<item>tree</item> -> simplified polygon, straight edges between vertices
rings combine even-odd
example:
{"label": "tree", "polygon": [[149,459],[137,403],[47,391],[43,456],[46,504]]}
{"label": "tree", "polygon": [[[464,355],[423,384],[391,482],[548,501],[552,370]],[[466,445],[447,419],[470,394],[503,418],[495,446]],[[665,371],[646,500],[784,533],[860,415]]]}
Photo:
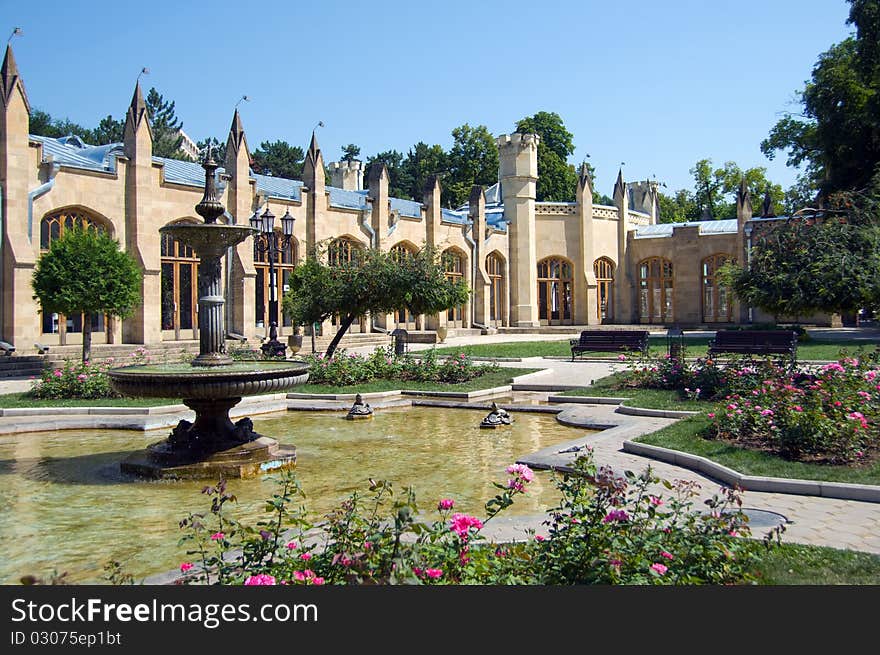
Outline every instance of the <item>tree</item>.
{"label": "tree", "polygon": [[124,129],[124,122],[113,118],[109,113],[105,118],[100,121],[98,126],[92,132],[93,138],[88,142],[100,145],[122,142]]}
{"label": "tree", "polygon": [[298,146],[292,146],[284,140],[278,140],[273,142],[265,141],[260,144],[259,148],[252,153],[252,168],[256,173],[289,179],[298,179],[302,178],[304,155],[303,149]]}
{"label": "tree", "polygon": [[174,101],[168,101],[154,88],[150,88],[145,101],[151,126],[153,141],[153,156],[174,159],[188,159],[187,155],[181,150],[182,137],[180,133],[183,127],[182,122],[176,117]]}
{"label": "tree", "polygon": [[141,271],[135,260],[128,254],[120,250],[118,242],[102,231],[76,227],[67,229],[61,237],[52,241],[49,250],[40,257],[33,272],[32,287],[44,313],[84,314],[82,358],[84,362],[90,359],[92,315],[104,313],[123,318],[129,315],[140,302],[140,289]]}
{"label": "tree", "polygon": [[566,129],[560,116],[554,112],[541,112],[525,118],[516,123],[516,131],[522,133],[537,133],[540,137],[537,155],[538,161],[538,178],[536,194],[539,201],[574,201],[577,184],[577,176],[574,166],[567,163],[568,157],[574,153],[573,135]]}
{"label": "tree", "polygon": [[84,142],[88,144],[102,145],[122,141],[124,122],[112,118],[110,115],[100,121],[96,129],[90,129],[66,119],[54,119],[49,113],[39,109],[33,109],[30,114],[29,133],[37,135],[58,138],[72,135],[77,136]]}
{"label": "tree", "polygon": [[352,143],[342,147],[343,152],[342,161],[352,162],[356,160],[360,154],[360,147]]}
{"label": "tree", "polygon": [[755,235],[748,268],[730,265],[722,271],[722,279],[742,301],[778,316],[798,316],[817,311],[836,313],[852,311],[865,307],[876,308],[880,305],[880,173],[877,173],[866,192],[834,195],[829,199],[831,210],[791,218],[783,223],[765,227]]}
{"label": "tree", "polygon": [[442,202],[448,207],[456,207],[467,202],[473,185],[490,186],[498,181],[499,156],[495,139],[484,125],[473,127],[466,123],[452,130],[453,145],[448,155],[448,178],[444,180]]}
{"label": "tree", "polygon": [[317,256],[309,256],[305,262],[295,267],[288,280],[290,288],[282,300],[283,311],[297,324],[311,324],[338,315],[340,319],[339,329],[327,348],[326,357],[332,357],[343,335],[357,318],[368,313],[389,313],[405,309],[414,314],[433,314],[464,303],[468,297],[467,287],[462,281],[454,282],[445,276],[444,268],[436,250],[425,248],[411,256],[400,258],[391,253],[370,249],[361,252],[359,257],[349,262],[334,266],[327,265]]}
{"label": "tree", "polygon": [[685,189],[680,189],[670,196],[660,192],[659,195],[659,207],[660,217],[659,222],[664,223],[671,223],[684,222],[698,218],[700,213],[692,193]]}
{"label": "tree", "polygon": [[778,121],[761,145],[762,152],[771,160],[778,150],[788,152],[787,166],[806,164],[806,173],[815,188],[820,189],[825,197],[834,191],[861,188],[868,182],[880,163],[880,0],[848,0],[851,6],[847,23],[855,26],[856,34],[835,45],[820,55],[813,69],[811,79],[799,94],[802,114],[790,113]]}
{"label": "tree", "polygon": [[421,202],[425,183],[430,176],[444,174],[448,165],[447,155],[440,145],[429,146],[423,142],[419,142],[409,151],[401,163],[399,183],[404,192],[402,197],[412,199]]}
{"label": "tree", "polygon": [[393,197],[404,198],[408,198],[409,195],[404,185],[406,181],[402,173],[402,163],[404,158],[403,154],[395,150],[387,150],[367,158],[366,165],[367,172],[374,163],[384,163],[388,171],[389,177],[389,195]]}
{"label": "tree", "polygon": [[209,146],[213,155],[213,159],[221,165],[223,165],[226,159],[226,153],[227,143],[219,141],[216,137],[209,137],[196,143],[200,153],[199,159],[201,163],[207,156]]}

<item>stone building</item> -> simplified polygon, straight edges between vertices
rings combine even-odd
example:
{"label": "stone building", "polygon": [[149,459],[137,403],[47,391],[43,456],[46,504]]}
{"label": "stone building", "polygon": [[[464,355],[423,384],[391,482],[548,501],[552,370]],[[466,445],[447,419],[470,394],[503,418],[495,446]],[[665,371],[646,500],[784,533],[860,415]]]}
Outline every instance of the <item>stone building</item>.
{"label": "stone building", "polygon": [[[330,258],[351,258],[359,248],[412,251],[429,244],[448,254],[448,276],[466,279],[472,292],[468,303],[437,316],[365,316],[353,332],[387,331],[397,326],[430,331],[443,324],[452,330],[535,329],[548,325],[649,324],[712,325],[749,320],[749,313],[719,287],[713,274],[724,260],[743,258],[753,220],[748,192],[740,193],[737,219],[658,225],[657,187],[649,183],[627,185],[620,174],[614,187],[614,206],[593,205],[590,177],[581,171],[575,203],[536,202],[538,136],[514,133],[498,138],[500,160],[499,183],[486,190],[474,187],[467,206],[452,210],[442,207],[440,181],[431,178],[420,202],[390,197],[388,171],[381,165],[364,172],[360,162],[330,162],[331,186],[325,183],[325,161],[313,133],[300,181],[252,173],[245,130],[236,110],[228,133],[226,159],[218,173],[228,223],[242,224],[269,208],[277,217],[288,212],[296,219],[291,247],[276,260],[278,293],[282,293],[289,272],[308,250],[326,244]],[[193,340],[197,335],[196,255],[158,230],[167,224],[197,220],[193,210],[203,194],[204,171],[198,164],[152,156],[152,137],[141,88],[137,84],[126,115],[123,143],[91,146],[74,137],[56,139],[28,134],[30,103],[11,48],[7,48],[0,75],[0,225],[3,237],[0,252],[0,338],[26,353],[36,342],[48,345],[80,343],[83,317],[42,314],[30,285],[37,258],[71,225],[93,225],[106,231],[137,259],[143,271],[142,305],[124,322],[96,316],[94,342],[142,344]],[[248,240],[229,253],[224,273],[228,331],[259,341],[274,319],[285,335],[294,329],[283,316],[270,317],[268,261]]]}

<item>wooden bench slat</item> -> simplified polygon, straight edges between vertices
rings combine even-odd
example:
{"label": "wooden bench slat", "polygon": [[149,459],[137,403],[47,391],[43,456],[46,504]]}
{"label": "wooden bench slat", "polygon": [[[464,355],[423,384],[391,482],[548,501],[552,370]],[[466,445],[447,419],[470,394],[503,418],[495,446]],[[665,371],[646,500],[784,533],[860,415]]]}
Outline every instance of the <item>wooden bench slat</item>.
{"label": "wooden bench slat", "polygon": [[625,350],[638,350],[643,352],[647,350],[648,331],[582,331],[579,338],[570,340],[571,351],[573,361],[576,354],[587,352],[603,352]]}

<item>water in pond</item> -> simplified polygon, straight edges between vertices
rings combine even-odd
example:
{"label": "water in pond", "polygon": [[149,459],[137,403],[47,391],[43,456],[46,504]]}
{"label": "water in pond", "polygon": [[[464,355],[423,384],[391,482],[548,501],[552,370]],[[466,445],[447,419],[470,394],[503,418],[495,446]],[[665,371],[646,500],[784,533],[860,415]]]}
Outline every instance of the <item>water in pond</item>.
{"label": "water in pond", "polygon": [[[206,511],[209,505],[200,491],[206,482],[149,482],[122,476],[118,465],[125,455],[166,436],[167,430],[148,433],[116,430],[90,430],[14,434],[0,437],[0,583],[15,583],[23,574],[46,576],[54,570],[69,572],[69,582],[100,582],[104,564],[113,558],[122,562],[126,570],[140,577],[174,568],[186,558],[184,548],[177,547],[178,521],[191,511]],[[482,412],[424,407],[379,410],[371,422],[344,421],[339,413],[288,412],[255,419],[256,430],[298,447],[298,475],[308,496],[307,505],[316,518],[357,488],[364,489],[367,478],[391,480],[397,489],[413,484],[422,508],[431,509],[439,498],[452,497],[460,509],[482,515],[483,503],[494,495],[491,480],[506,481],[505,466],[527,453],[582,436],[586,431],[560,425],[552,415],[516,414],[512,427],[493,430],[478,430]],[[233,509],[236,518],[258,517],[275,486],[269,478],[230,481],[229,488],[239,498]],[[516,514],[539,513],[553,506],[559,496],[548,474],[538,474],[528,494],[507,511]]]}

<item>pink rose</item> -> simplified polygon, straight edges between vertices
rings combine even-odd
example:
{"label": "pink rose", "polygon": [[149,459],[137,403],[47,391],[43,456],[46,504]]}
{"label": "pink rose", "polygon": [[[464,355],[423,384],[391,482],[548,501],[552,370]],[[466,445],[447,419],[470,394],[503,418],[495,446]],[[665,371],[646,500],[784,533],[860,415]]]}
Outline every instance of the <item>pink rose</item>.
{"label": "pink rose", "polygon": [[311,553],[307,552],[300,554],[300,559],[304,561],[309,561],[312,557]]}
{"label": "pink rose", "polygon": [[438,509],[442,511],[448,510],[453,508],[454,504],[454,500],[447,498],[440,500],[438,504]]}
{"label": "pink rose", "polygon": [[217,533],[212,534],[210,538],[213,541],[219,541],[224,539],[225,535],[221,532],[217,532]]}
{"label": "pink rose", "polygon": [[249,577],[245,580],[244,585],[249,586],[263,586],[276,585],[276,580],[274,576],[266,574],[258,574]]}
{"label": "pink rose", "polygon": [[660,563],[655,563],[650,566],[650,569],[661,575],[665,574],[668,570],[668,567]]}
{"label": "pink rose", "polygon": [[180,564],[180,572],[185,573],[193,568],[193,564],[189,562],[184,562]]}
{"label": "pink rose", "polygon": [[442,569],[428,568],[424,570],[425,576],[431,579],[439,579],[442,575]]}

